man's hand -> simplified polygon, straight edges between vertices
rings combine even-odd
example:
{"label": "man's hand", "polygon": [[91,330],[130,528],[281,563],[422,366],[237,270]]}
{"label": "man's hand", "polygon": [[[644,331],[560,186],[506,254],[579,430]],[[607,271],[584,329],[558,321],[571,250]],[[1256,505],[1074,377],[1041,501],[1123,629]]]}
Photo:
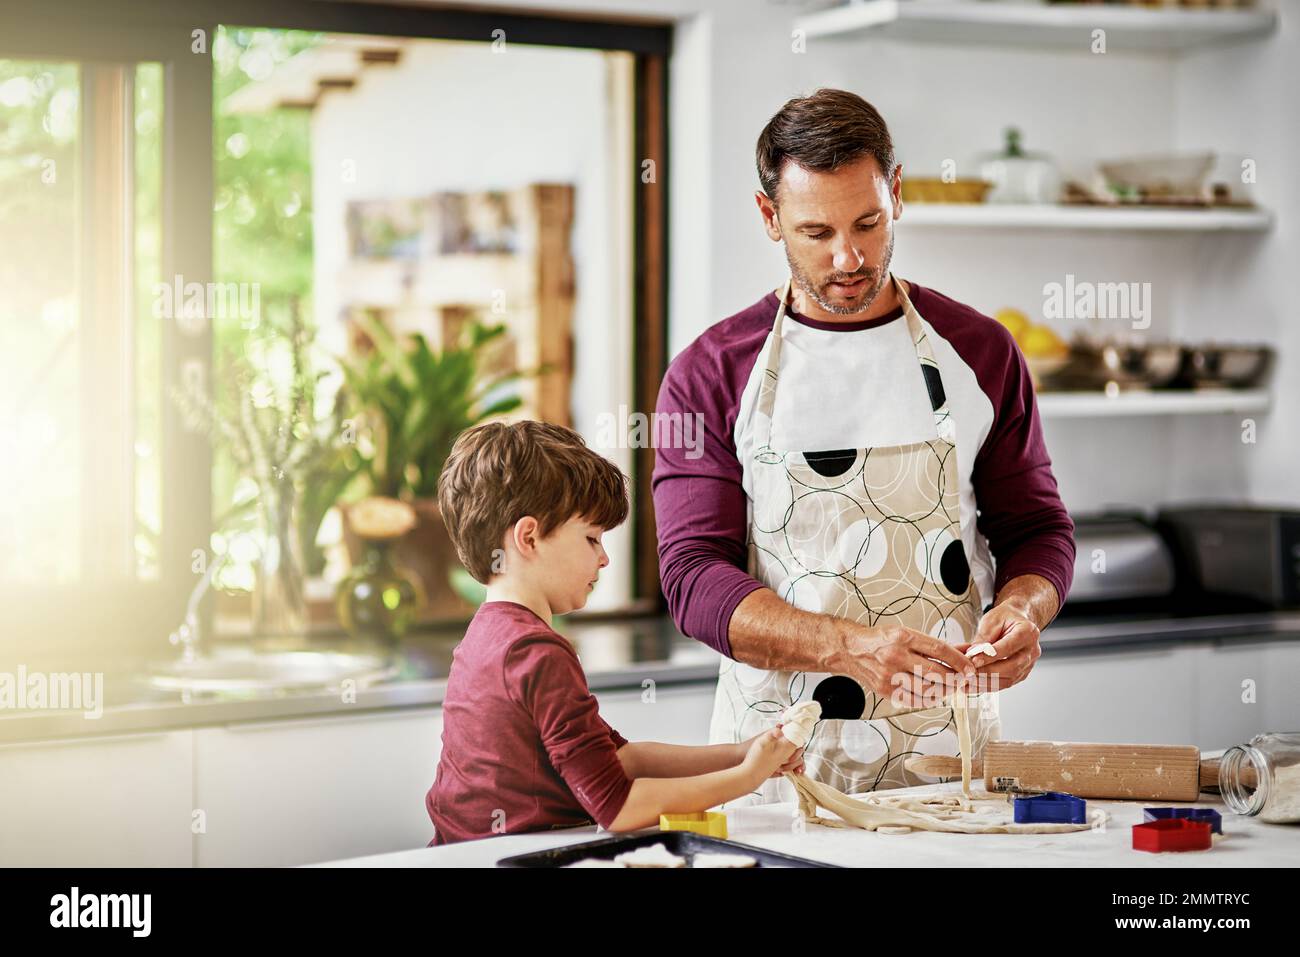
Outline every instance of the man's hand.
{"label": "man's hand", "polygon": [[974,677],[977,668],[958,648],[932,636],[895,624],[867,627],[844,621],[845,626],[858,629],[863,637],[860,643],[851,639],[845,644],[850,653],[858,646],[857,654],[840,662],[835,662],[832,671],[853,677],[879,696],[902,708],[935,708],[955,690],[960,676]]}
{"label": "man's hand", "polygon": [[[995,691],[1015,685],[1026,678],[1041,654],[1040,631],[1055,615],[1059,604],[1054,586],[1045,579],[1035,575],[1018,576],[1006,584],[998,597],[998,601],[981,620],[975,639],[972,643],[955,646],[963,652],[973,645],[987,642],[993,645],[997,653],[996,659],[982,653],[970,658],[980,671],[976,691]],[[996,675],[996,679],[984,677]]]}
{"label": "man's hand", "polygon": [[993,607],[981,620],[974,643],[955,646],[963,652],[974,644],[991,643],[998,654],[995,659],[984,653],[973,655],[971,661],[978,669],[978,677],[970,691],[974,693],[1003,690],[1024,680],[1041,654],[1038,627],[1020,607],[1007,603]]}

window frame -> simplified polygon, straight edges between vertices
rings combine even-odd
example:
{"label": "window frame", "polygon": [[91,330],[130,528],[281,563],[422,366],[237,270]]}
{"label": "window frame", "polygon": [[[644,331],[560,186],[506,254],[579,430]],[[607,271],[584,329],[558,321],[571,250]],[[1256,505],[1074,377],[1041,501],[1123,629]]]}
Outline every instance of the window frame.
{"label": "window frame", "polygon": [[[215,0],[136,0],[117,12],[94,0],[69,0],[55,7],[31,0],[8,0],[0,17],[0,57],[103,63],[157,62],[163,65],[164,119],[162,134],[162,274],[207,283],[213,272],[214,121],[211,47],[218,25],[487,42],[502,29],[509,43],[627,51],[635,55],[635,152],[638,159],[634,213],[633,407],[651,413],[667,362],[667,296],[669,59],[674,35],[671,22],[642,18],[531,14],[362,2]],[[131,608],[140,648],[154,650],[181,618],[188,594],[199,578],[191,569],[195,549],[206,550],[212,529],[211,488],[213,453],[206,436],[188,431],[169,393],[181,386],[181,367],[212,379],[212,334],[208,326],[195,335],[167,321],[162,334],[162,527],[158,581],[37,588],[0,585],[0,605],[7,608],[6,632],[20,638],[39,636],[42,651],[97,645],[95,631],[104,627],[105,613],[124,604]],[[658,578],[657,540],[650,486],[654,449],[633,449],[633,611],[660,611],[664,606]],[[656,175],[652,183],[642,183],[638,169],[643,159],[654,159]],[[191,53],[194,31],[205,30],[206,53]]]}

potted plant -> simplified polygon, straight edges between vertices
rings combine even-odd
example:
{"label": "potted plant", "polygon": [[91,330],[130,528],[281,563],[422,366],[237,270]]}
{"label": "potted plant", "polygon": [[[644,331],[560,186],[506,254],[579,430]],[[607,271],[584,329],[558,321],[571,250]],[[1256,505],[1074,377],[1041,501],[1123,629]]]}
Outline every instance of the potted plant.
{"label": "potted plant", "polygon": [[[493,376],[485,368],[489,351],[507,328],[469,320],[441,350],[433,350],[422,333],[411,334],[401,341],[380,322],[364,314],[356,320],[369,345],[360,355],[342,359],[345,387],[364,440],[359,443],[361,467],[368,480],[370,494],[408,501],[416,513],[416,525],[393,546],[395,562],[414,571],[422,581],[431,617],[460,617],[471,610],[449,584],[457,559],[439,514],[436,498],[440,471],[458,435],[467,428],[521,407],[523,399],[505,388],[524,375],[517,370]],[[362,548],[344,510],[344,527],[353,561],[359,560]]]}

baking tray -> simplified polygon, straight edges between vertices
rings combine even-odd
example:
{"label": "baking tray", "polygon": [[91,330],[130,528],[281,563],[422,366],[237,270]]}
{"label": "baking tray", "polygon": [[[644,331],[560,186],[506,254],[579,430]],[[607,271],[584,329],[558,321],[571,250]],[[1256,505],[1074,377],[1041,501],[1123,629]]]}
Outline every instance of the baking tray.
{"label": "baking tray", "polygon": [[657,843],[663,844],[670,852],[687,858],[687,867],[692,866],[694,854],[698,852],[747,854],[757,860],[757,867],[804,868],[827,868],[840,866],[784,854],[735,842],[684,831],[669,831],[615,837],[504,858],[495,863],[499,867],[542,868],[558,868],[588,858],[612,859],[619,854]]}

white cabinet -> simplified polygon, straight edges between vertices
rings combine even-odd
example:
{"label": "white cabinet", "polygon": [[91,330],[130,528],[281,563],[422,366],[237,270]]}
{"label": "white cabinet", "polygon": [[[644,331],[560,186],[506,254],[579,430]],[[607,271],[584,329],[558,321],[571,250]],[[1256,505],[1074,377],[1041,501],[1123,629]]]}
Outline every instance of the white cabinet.
{"label": "white cabinet", "polygon": [[190,866],[192,857],[191,812],[193,805],[192,731],[182,730],[163,733],[97,737],[0,745],[0,867]]}
{"label": "white cabinet", "polygon": [[[1217,642],[1177,643],[1134,649],[1098,649],[1046,655],[1039,659],[1027,680],[1000,693],[1004,740],[1048,740],[1162,744],[1192,744],[1204,750],[1216,750],[1240,743],[1265,730],[1300,730],[1300,641],[1240,638]],[[1242,701],[1247,682],[1252,682],[1254,700]]]}
{"label": "white cabinet", "polygon": [[1197,662],[1199,718],[1195,742],[1204,749],[1219,749],[1246,742],[1255,735],[1267,731],[1300,731],[1300,641],[1236,639],[1197,648]]}
{"label": "white cabinet", "polygon": [[433,782],[441,742],[441,709],[427,709],[240,724],[195,730],[196,806],[205,813],[206,831],[195,839],[197,866],[287,866],[422,847],[434,835],[423,800]]}
{"label": "white cabinet", "polygon": [[599,702],[601,715],[611,726],[630,742],[649,741],[681,745],[708,745],[709,730],[716,680],[679,686],[656,686],[652,697],[643,689],[594,692]]}
{"label": "white cabinet", "polygon": [[1156,744],[1193,744],[1197,725],[1198,703],[1194,690],[1197,683],[1196,657],[1188,647],[1171,644],[1131,650],[1095,650],[1043,655],[1025,681],[999,692],[1003,739]]}

